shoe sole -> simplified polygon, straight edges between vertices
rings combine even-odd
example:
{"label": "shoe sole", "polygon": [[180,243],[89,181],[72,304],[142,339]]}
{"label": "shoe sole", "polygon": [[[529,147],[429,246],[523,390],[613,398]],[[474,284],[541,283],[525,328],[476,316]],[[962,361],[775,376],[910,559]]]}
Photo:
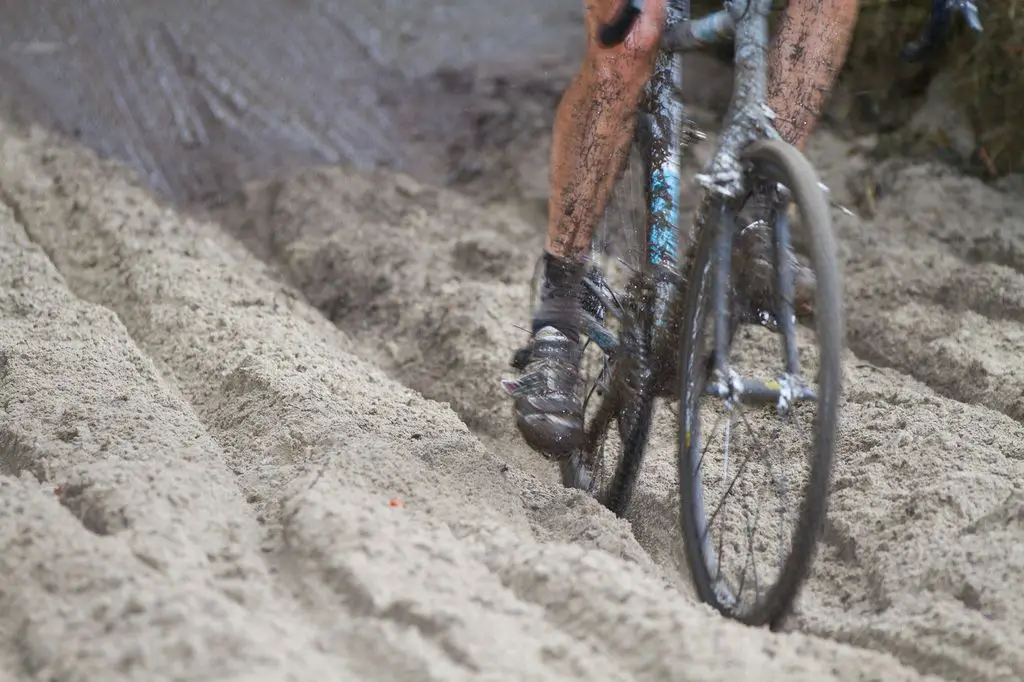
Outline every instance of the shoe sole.
{"label": "shoe sole", "polygon": [[583,442],[582,424],[577,420],[572,420],[550,415],[518,415],[516,420],[517,426],[524,440],[529,446],[547,459],[563,461],[582,448]]}

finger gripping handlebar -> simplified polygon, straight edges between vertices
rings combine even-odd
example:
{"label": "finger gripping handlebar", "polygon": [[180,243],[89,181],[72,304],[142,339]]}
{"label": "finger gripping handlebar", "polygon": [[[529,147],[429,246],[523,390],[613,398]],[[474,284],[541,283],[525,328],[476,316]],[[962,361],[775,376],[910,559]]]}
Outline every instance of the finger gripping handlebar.
{"label": "finger gripping handlebar", "polygon": [[643,9],[643,0],[627,0],[623,7],[609,23],[600,26],[597,35],[597,40],[602,47],[609,48],[617,46],[623,42],[635,23]]}

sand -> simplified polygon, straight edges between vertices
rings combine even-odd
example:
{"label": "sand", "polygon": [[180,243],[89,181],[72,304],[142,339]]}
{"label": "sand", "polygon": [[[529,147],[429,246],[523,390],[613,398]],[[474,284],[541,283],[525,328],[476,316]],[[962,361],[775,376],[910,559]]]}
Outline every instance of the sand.
{"label": "sand", "polygon": [[[839,454],[824,544],[787,632],[774,634],[729,623],[695,601],[679,556],[672,411],[662,407],[632,512],[621,521],[578,492],[560,488],[553,466],[521,445],[499,386],[528,314],[528,280],[540,245],[551,110],[572,62],[564,58],[544,74],[525,68],[462,69],[473,55],[448,63],[442,56],[395,80],[455,68],[415,96],[440,98],[433,112],[460,111],[451,135],[417,138],[426,161],[376,165],[346,156],[284,154],[272,164],[242,149],[212,175],[213,200],[193,167],[162,141],[136,157],[111,142],[124,131],[110,121],[71,139],[72,119],[28,126],[22,109],[0,125],[0,575],[0,680],[360,680],[386,682],[434,680],[1018,680],[1024,678],[1024,426],[1024,201],[1017,179],[993,188],[934,164],[870,161],[863,142],[826,129],[815,135],[809,153],[838,200],[860,216],[835,212],[848,323]],[[712,130],[722,89],[705,83],[697,116]],[[381,42],[366,63],[386,64],[405,43]]]}

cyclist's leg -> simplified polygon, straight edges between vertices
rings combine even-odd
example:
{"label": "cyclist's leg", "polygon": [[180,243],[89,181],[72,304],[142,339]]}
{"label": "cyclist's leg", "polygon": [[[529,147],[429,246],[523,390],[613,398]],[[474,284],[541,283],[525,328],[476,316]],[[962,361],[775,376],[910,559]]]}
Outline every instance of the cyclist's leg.
{"label": "cyclist's leg", "polygon": [[[803,148],[820,114],[825,101],[846,58],[858,14],[859,0],[790,0],[783,14],[781,25],[769,52],[770,75],[767,90],[768,104],[775,114],[775,126],[782,138],[799,149]],[[773,251],[769,231],[763,230],[746,230],[741,235],[738,246],[740,260],[739,271],[743,276],[743,288],[751,299],[766,299],[774,281]],[[813,274],[809,269],[796,265],[796,310],[805,313],[812,311],[815,281]]]}
{"label": "cyclist's leg", "polygon": [[594,38],[600,24],[609,21],[623,4],[623,0],[585,0],[585,26],[588,38],[585,56],[580,70],[565,93],[556,112],[550,164],[550,186],[547,252],[562,259],[579,260],[590,249],[590,234],[608,199],[628,151],[635,123],[635,111],[644,88],[652,72],[665,15],[665,0],[646,0],[643,12],[623,44],[612,48],[602,48]]}
{"label": "cyclist's leg", "polygon": [[769,53],[770,75],[767,91],[769,107],[776,113],[775,127],[784,140],[802,149],[820,114],[826,98],[844,64],[856,22],[859,6],[859,0],[791,0],[784,11],[780,28]]}
{"label": "cyclist's leg", "polygon": [[518,381],[505,384],[514,398],[518,425],[526,441],[537,450],[552,456],[566,456],[578,447],[582,431],[582,407],[577,385],[580,298],[584,265],[593,229],[605,206],[625,161],[633,131],[636,108],[653,68],[665,14],[665,0],[646,0],[644,11],[622,45],[605,49],[594,40],[599,26],[611,20],[624,0],[584,0],[587,46],[581,68],[562,97],[555,116],[549,178],[549,216],[540,304],[534,315],[531,361]]}

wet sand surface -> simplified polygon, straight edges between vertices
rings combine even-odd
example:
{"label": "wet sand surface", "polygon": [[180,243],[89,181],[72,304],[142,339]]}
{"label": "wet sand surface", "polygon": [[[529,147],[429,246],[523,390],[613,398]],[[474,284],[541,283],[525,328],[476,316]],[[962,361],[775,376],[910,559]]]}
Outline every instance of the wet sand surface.
{"label": "wet sand surface", "polygon": [[39,2],[10,1],[0,31],[0,71],[7,99],[32,120],[41,120],[107,156],[123,159],[142,172],[145,182],[165,196],[191,201],[213,199],[255,173],[307,163],[343,163],[365,168],[385,166],[429,172],[437,169],[416,146],[426,137],[453,137],[462,108],[458,99],[433,96],[456,74],[480,65],[547,56],[563,60],[571,44],[578,47],[580,10],[573,2],[517,2],[514,14],[498,3],[341,2],[337,0],[230,0],[213,4],[195,0],[174,3],[46,0]]}
{"label": "wet sand surface", "polygon": [[[0,75],[7,118],[0,123],[0,611],[0,680],[109,680],[1018,680],[1024,678],[1024,491],[1024,358],[1024,201],[1015,178],[991,187],[933,164],[870,161],[858,142],[823,129],[808,152],[840,203],[861,207],[861,219],[835,212],[848,321],[840,448],[825,542],[788,633],[774,634],[727,623],[696,602],[680,570],[672,412],[662,408],[632,513],[620,521],[581,494],[560,488],[552,468],[520,444],[498,385],[527,317],[528,281],[541,242],[551,115],[578,53],[578,9],[569,2],[478,4],[259,2],[112,3],[10,2],[0,34]],[[707,63],[698,116],[711,131],[723,91]],[[882,190],[869,208],[859,199],[868,185]]]}

